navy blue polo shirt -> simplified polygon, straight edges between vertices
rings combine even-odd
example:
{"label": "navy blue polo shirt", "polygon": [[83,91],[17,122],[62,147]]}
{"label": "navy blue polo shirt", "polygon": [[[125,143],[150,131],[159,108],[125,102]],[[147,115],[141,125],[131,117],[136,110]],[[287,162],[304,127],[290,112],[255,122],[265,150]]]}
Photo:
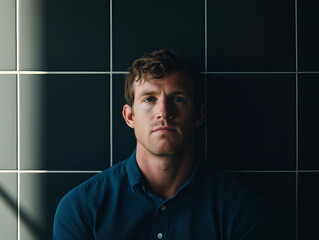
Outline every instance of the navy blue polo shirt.
{"label": "navy blue polo shirt", "polygon": [[54,220],[53,240],[77,239],[81,240],[90,239],[102,240],[109,239],[115,240],[130,239],[152,239],[156,240],[161,239],[185,240],[192,239],[204,240],[208,239],[215,240],[238,240],[242,239],[269,240],[280,239],[277,232],[277,227],[268,208],[261,198],[249,191],[246,187],[215,167],[207,167],[201,159],[196,159],[190,176],[183,186],[169,199],[164,200],[153,194],[149,189],[137,164],[135,150],[129,158],[99,173],[67,193],[59,203]]}

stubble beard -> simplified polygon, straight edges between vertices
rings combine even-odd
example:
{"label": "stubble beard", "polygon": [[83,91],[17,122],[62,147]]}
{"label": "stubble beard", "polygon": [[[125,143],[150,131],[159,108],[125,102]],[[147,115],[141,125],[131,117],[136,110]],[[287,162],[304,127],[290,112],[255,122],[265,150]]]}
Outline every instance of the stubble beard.
{"label": "stubble beard", "polygon": [[151,139],[149,143],[139,142],[145,149],[153,155],[155,156],[162,157],[175,156],[179,155],[183,152],[188,148],[190,144],[189,141],[183,141],[183,136],[180,136],[177,140],[173,137],[169,136],[159,136],[159,137],[155,139]]}

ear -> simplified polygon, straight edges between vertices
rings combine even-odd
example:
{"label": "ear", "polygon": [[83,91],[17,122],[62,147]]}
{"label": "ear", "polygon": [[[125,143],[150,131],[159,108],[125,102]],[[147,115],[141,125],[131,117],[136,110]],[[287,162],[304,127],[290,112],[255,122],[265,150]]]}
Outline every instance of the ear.
{"label": "ear", "polygon": [[204,103],[199,107],[199,109],[195,116],[195,127],[197,128],[201,126],[202,126],[205,121],[206,115],[206,107]]}
{"label": "ear", "polygon": [[122,115],[126,123],[129,127],[134,128],[134,122],[132,110],[133,105],[132,107],[127,104],[126,103],[123,107]]}

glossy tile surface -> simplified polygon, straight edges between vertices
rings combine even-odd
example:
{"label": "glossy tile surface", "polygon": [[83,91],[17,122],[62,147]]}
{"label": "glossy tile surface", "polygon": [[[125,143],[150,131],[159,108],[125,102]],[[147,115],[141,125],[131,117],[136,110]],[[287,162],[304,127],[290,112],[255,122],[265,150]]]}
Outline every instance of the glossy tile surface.
{"label": "glossy tile surface", "polygon": [[16,164],[17,139],[17,135],[16,124],[17,124],[16,117],[17,108],[16,101],[16,75],[0,75],[0,169],[16,169],[17,165]]}
{"label": "glossy tile surface", "polygon": [[1,34],[0,41],[0,70],[4,70],[7,71],[11,70],[16,70],[16,24],[15,11],[16,13],[15,6],[15,1],[9,0],[1,0],[0,9],[0,30]]}
{"label": "glossy tile surface", "polygon": [[299,114],[299,169],[319,169],[319,164],[318,160],[319,156],[318,150],[319,144],[319,124],[318,126],[319,118],[319,74],[300,74],[299,77],[299,100],[298,98],[299,106],[298,110]]}
{"label": "glossy tile surface", "polygon": [[204,13],[204,0],[194,1],[190,0],[164,1],[159,1],[155,2],[144,0],[138,0],[134,1],[126,0],[121,1],[113,1],[113,66],[115,71],[124,71],[130,66],[134,59],[138,58],[144,54],[155,50],[164,48],[173,49],[180,54],[196,65],[200,70],[204,69],[205,44],[204,39],[205,34],[204,29],[205,24]]}
{"label": "glossy tile surface", "polygon": [[299,206],[299,210],[298,214],[299,218],[299,230],[298,228],[299,235],[299,239],[319,239],[318,225],[319,205],[318,207],[319,197],[319,190],[318,186],[319,180],[319,173],[299,173],[299,193],[298,198]]}
{"label": "glossy tile surface", "polygon": [[277,0],[261,1],[249,0],[245,1],[229,0],[223,1],[207,1],[207,30],[208,38],[207,42],[208,48],[208,71],[295,71],[295,32],[294,0],[289,0],[275,1]]}
{"label": "glossy tile surface", "polygon": [[20,85],[21,125],[21,169],[77,170],[98,170],[107,168],[109,165],[109,76],[105,75],[22,75]]}
{"label": "glossy tile surface", "polygon": [[114,164],[129,157],[136,146],[136,140],[134,130],[128,127],[122,115],[122,110],[125,103],[124,90],[124,83],[125,75],[113,75],[113,111],[112,115],[113,121],[113,148]]}
{"label": "glossy tile surface", "polygon": [[295,180],[295,173],[244,173],[230,173],[235,177],[241,181],[245,184],[251,189],[255,192],[263,197],[270,204],[274,211],[276,217],[275,221],[278,221],[281,227],[284,239],[285,240],[295,239],[296,217],[296,201],[295,197],[296,193]]}
{"label": "glossy tile surface", "polygon": [[6,239],[10,240],[17,239],[17,175],[13,173],[0,173],[0,227],[0,233],[1,239]]}
{"label": "glossy tile surface", "polygon": [[62,0],[49,1],[35,0],[25,0],[20,2],[20,64],[20,70],[37,70],[72,71],[76,70],[81,71],[87,71],[91,70],[100,71],[109,71],[109,1],[105,0],[90,2],[83,0],[70,0],[66,1]]}
{"label": "glossy tile surface", "polygon": [[319,44],[318,46],[319,38],[319,33],[318,29],[319,23],[319,17],[318,12],[319,6],[319,2],[315,0],[299,0],[298,3],[298,55],[299,71],[319,71]]}
{"label": "glossy tile surface", "polygon": [[212,161],[226,169],[237,170],[246,170],[295,169],[295,75],[248,75],[244,74],[240,75],[233,74],[227,75],[216,75],[209,75],[207,81],[207,93],[208,97],[207,101],[208,115],[207,121],[208,161]]}
{"label": "glossy tile surface", "polygon": [[21,197],[20,195],[21,203],[21,240],[36,240],[51,239],[54,215],[57,206],[62,197],[69,191],[93,175],[94,174],[30,174],[21,174]]}

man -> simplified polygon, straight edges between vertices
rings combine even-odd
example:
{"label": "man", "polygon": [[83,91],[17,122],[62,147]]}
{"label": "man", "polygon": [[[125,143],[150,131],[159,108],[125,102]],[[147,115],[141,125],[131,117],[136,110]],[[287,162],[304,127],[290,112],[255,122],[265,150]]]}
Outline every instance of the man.
{"label": "man", "polygon": [[71,191],[61,201],[57,209],[54,224],[53,239],[112,239],[116,240],[127,239],[196,239],[200,240],[211,239],[236,240],[243,239],[278,239],[277,228],[262,200],[242,185],[215,167],[207,167],[199,152],[195,151],[195,129],[200,127],[204,122],[205,116],[203,81],[199,73],[169,50],[161,50],[148,54],[133,62],[125,81],[125,95],[127,103],[123,108],[123,116],[128,126],[134,129],[137,142],[136,148],[132,155],[127,159],[93,177]]}

